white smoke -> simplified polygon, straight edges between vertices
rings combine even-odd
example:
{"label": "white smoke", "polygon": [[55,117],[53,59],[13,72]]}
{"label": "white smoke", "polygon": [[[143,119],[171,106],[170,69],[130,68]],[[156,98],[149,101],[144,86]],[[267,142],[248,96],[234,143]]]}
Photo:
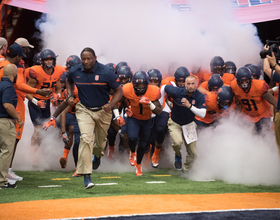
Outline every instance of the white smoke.
{"label": "white smoke", "polygon": [[247,63],[259,63],[259,52],[262,46],[257,34],[256,28],[251,24],[241,24],[235,21],[230,1],[218,0],[214,1],[196,0],[188,1],[191,10],[182,12],[170,8],[172,0],[117,0],[113,1],[107,0],[100,1],[92,0],[77,1],[71,0],[63,0],[59,1],[49,0],[48,4],[50,13],[45,17],[37,22],[38,27],[42,32],[43,47],[51,49],[58,55],[58,64],[64,65],[68,56],[74,54],[79,55],[83,48],[90,47],[94,49],[100,62],[104,63],[126,61],[132,68],[134,72],[142,69],[146,71],[151,68],[158,68],[164,74],[168,72],[168,66],[175,63],[175,68],[183,65],[191,70],[195,66],[201,66],[209,70],[211,58],[218,55],[223,57],[225,61],[230,60],[236,63],[238,68]]}
{"label": "white smoke", "polygon": [[208,128],[199,132],[199,139],[197,143],[197,151],[198,157],[192,169],[186,176],[193,180],[209,180],[213,179],[222,180],[231,183],[237,184],[256,185],[260,184],[265,185],[280,185],[280,166],[277,148],[275,141],[274,133],[272,129],[263,129],[262,133],[257,136],[254,132],[254,125],[244,120],[241,115],[232,114],[229,118],[224,118],[216,128]]}

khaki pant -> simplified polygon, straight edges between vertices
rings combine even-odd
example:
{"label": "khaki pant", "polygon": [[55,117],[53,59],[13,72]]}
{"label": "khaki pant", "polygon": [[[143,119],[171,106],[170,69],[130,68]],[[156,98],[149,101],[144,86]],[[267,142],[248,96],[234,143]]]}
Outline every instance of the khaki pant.
{"label": "khaki pant", "polygon": [[112,112],[108,113],[103,110],[103,109],[95,112],[88,109],[79,102],[76,105],[76,116],[81,134],[79,147],[77,169],[77,174],[92,174],[92,153],[98,157],[103,156],[103,151],[106,145],[107,139],[107,133],[110,126],[112,116]]}
{"label": "khaki pant", "polygon": [[15,126],[11,119],[5,118],[0,118],[0,186],[4,186],[7,182],[6,176],[11,162],[15,144],[16,139],[16,135]]}
{"label": "khaki pant", "polygon": [[189,144],[187,144],[185,138],[184,140],[182,126],[176,123],[170,118],[169,118],[168,122],[168,126],[169,132],[173,142],[172,141],[172,145],[175,155],[177,156],[181,156],[181,150],[183,142],[183,140],[186,147],[187,154],[186,158],[186,162],[184,164],[183,168],[185,171],[189,170],[192,166],[197,156],[196,151],[196,141]]}
{"label": "khaki pant", "polygon": [[274,124],[274,130],[276,142],[276,146],[277,144],[279,159],[280,157],[280,112],[278,112],[280,111],[276,112]]}

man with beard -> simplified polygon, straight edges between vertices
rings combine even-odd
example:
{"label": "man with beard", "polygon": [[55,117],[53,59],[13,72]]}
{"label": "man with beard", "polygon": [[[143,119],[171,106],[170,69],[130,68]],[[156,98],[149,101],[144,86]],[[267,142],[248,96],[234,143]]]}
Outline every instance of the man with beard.
{"label": "man with beard", "polygon": [[183,171],[189,170],[197,156],[196,153],[196,142],[197,138],[196,133],[196,125],[194,121],[196,115],[202,118],[205,117],[206,111],[205,97],[202,93],[197,90],[197,78],[191,75],[186,78],[185,83],[185,87],[183,88],[176,87],[169,85],[164,86],[164,90],[166,94],[172,97],[173,101],[173,107],[171,112],[171,116],[168,121],[168,128],[173,142],[172,145],[175,155],[175,160],[174,165],[177,170],[182,170],[182,165],[181,148],[183,141],[186,147],[187,152],[186,161],[184,164]]}

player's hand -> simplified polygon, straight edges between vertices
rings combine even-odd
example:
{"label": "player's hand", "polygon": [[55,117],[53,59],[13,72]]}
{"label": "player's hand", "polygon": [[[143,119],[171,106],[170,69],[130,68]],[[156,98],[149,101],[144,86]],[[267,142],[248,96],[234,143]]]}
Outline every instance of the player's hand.
{"label": "player's hand", "polygon": [[182,104],[188,108],[192,107],[191,106],[191,105],[187,99],[186,98],[182,98],[181,100]]}
{"label": "player's hand", "polygon": [[62,132],[62,137],[63,141],[65,144],[69,144],[70,140],[68,136],[67,132]]}
{"label": "player's hand", "polygon": [[118,126],[120,126],[120,127],[125,125],[125,120],[120,116],[117,117],[113,119]]}
{"label": "player's hand", "polygon": [[59,100],[55,101],[50,100],[52,101],[51,102],[54,107],[58,107],[59,105]]}
{"label": "player's hand", "polygon": [[58,101],[60,97],[60,95],[56,93],[53,93],[51,97],[51,101],[52,103]]}
{"label": "player's hand", "polygon": [[38,100],[37,102],[37,106],[40,108],[46,108],[46,101],[44,100]]}
{"label": "player's hand", "polygon": [[75,98],[71,95],[67,95],[69,96],[65,99],[67,105],[73,106],[75,103],[74,102]]}
{"label": "player's hand", "polygon": [[52,90],[50,89],[45,88],[41,89],[38,89],[36,92],[36,94],[38,94],[42,96],[47,97],[51,94]]}
{"label": "player's hand", "polygon": [[140,96],[139,102],[143,104],[148,104],[148,106],[151,102],[149,98],[142,96],[141,98]]}
{"label": "player's hand", "polygon": [[130,106],[126,108],[125,111],[128,117],[132,117],[133,115],[133,113]]}
{"label": "player's hand", "polygon": [[19,119],[17,119],[18,125],[19,123],[19,128],[21,128],[22,127],[24,123],[22,119],[19,117]]}
{"label": "player's hand", "polygon": [[43,130],[47,131],[47,129],[51,126],[56,127],[56,120],[53,116],[49,121],[45,122],[42,127],[43,127]]}

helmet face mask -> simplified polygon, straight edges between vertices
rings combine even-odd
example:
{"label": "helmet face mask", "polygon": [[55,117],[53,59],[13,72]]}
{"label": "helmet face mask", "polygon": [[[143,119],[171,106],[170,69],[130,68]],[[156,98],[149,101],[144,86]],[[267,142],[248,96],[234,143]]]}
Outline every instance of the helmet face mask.
{"label": "helmet face mask", "polygon": [[[46,49],[44,50],[40,53],[41,66],[44,68],[49,69],[50,69],[54,67],[55,67],[56,63],[56,57],[55,53],[51,50],[50,49]],[[52,64],[51,64],[48,62],[51,58],[52,60]],[[46,63],[47,61],[47,65]]]}
{"label": "helmet face mask", "polygon": [[225,73],[227,73],[234,74],[235,76],[236,72],[236,67],[235,63],[231,61],[227,61],[226,63],[225,61]]}
{"label": "helmet face mask", "polygon": [[250,88],[250,80],[248,79],[242,79],[244,80],[240,80],[239,83],[240,87],[244,90],[246,90]]}
{"label": "helmet face mask", "polygon": [[138,96],[142,96],[146,93],[148,84],[143,82],[138,82],[137,83],[136,82],[134,86],[135,94]]}
{"label": "helmet face mask", "polygon": [[225,64],[223,58],[219,56],[216,56],[212,58],[210,64],[210,68],[212,73],[214,74],[214,73],[218,74],[223,75],[223,74],[225,70]]}
{"label": "helmet face mask", "polygon": [[50,69],[54,67],[54,59],[50,59],[46,58],[48,59],[44,59],[41,61],[44,67],[48,69]]}
{"label": "helmet face mask", "polygon": [[130,82],[131,80],[131,78],[123,75],[118,76],[119,79],[121,84],[123,85]]}
{"label": "helmet face mask", "polygon": [[121,83],[123,85],[127,83],[131,82],[132,74],[132,72],[129,66],[124,66],[120,67],[117,71],[117,76]]}
{"label": "helmet face mask", "polygon": [[132,80],[132,82],[135,93],[138,96],[143,96],[146,92],[148,88],[149,81],[148,80],[148,75],[143,71],[138,71],[133,75]]}
{"label": "helmet face mask", "polygon": [[177,86],[178,87],[182,88],[185,87],[185,79],[181,79],[177,80],[175,78],[175,82]]}
{"label": "helmet face mask", "polygon": [[222,86],[219,90],[217,94],[217,103],[219,108],[222,109],[226,109],[232,104],[233,100],[233,94],[232,89],[228,86]]}
{"label": "helmet face mask", "polygon": [[237,71],[236,76],[236,78],[238,86],[245,91],[247,91],[251,88],[252,80],[252,73],[250,69],[246,67],[242,67]]}

